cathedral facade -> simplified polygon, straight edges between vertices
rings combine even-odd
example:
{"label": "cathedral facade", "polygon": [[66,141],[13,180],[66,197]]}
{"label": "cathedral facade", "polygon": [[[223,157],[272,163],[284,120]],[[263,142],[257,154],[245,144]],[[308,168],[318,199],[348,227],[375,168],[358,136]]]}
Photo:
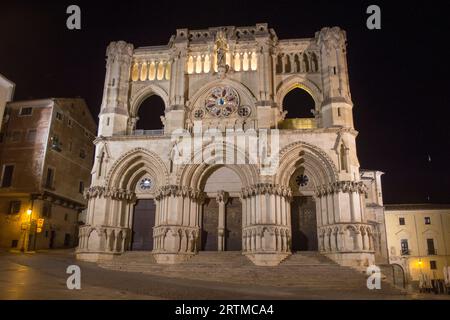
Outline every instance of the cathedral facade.
{"label": "cathedral facade", "polygon": [[[346,55],[346,33],[337,27],[322,29],[311,38],[281,40],[265,23],[249,27],[213,27],[202,30],[178,29],[165,46],[134,47],[124,41],[112,42],[107,49],[106,74],[91,185],[84,193],[88,200],[86,224],[80,229],[77,257],[83,260],[94,261],[113,258],[130,250],[152,251],[158,263],[177,263],[187,260],[200,251],[240,251],[257,265],[277,265],[295,251],[318,251],[343,265],[366,266],[385,254],[383,211],[368,205],[372,186],[380,183],[379,173],[368,184],[362,177],[358,161],[356,143],[357,132],[354,127]],[[166,107],[161,117],[162,130],[137,130],[139,108],[146,99],[154,95],[160,96]],[[307,92],[315,102],[309,118],[292,118],[282,103],[286,95],[297,88]]]}

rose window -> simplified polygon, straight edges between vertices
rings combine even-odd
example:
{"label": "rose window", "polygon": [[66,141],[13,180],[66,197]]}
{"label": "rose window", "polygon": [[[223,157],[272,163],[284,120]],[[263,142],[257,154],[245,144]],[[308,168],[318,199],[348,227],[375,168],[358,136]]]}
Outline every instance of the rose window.
{"label": "rose window", "polygon": [[303,174],[302,174],[296,177],[296,183],[298,186],[303,187],[307,186],[307,185],[309,181],[309,180],[308,176],[307,176]]}
{"label": "rose window", "polygon": [[239,99],[238,95],[235,90],[229,87],[216,87],[211,91],[210,95],[206,98],[205,105],[206,110],[212,115],[216,117],[228,117],[236,111],[239,105]]}
{"label": "rose window", "polygon": [[144,191],[151,189],[151,188],[153,185],[153,181],[149,178],[145,178],[141,180],[139,184],[140,189]]}

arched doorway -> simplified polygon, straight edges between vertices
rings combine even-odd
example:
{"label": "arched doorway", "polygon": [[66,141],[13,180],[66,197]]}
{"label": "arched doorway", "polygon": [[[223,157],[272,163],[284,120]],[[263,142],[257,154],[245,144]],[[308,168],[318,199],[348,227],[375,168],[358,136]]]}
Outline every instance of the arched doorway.
{"label": "arched doorway", "polygon": [[233,170],[224,166],[215,170],[204,178],[202,186],[207,198],[203,206],[201,229],[201,250],[206,251],[238,251],[242,250],[242,205],[239,199],[239,195],[242,185],[240,178]]}
{"label": "arched doorway", "polygon": [[307,171],[303,167],[299,167],[291,177],[290,186],[293,191],[293,198],[291,204],[291,221],[292,233],[291,244],[293,252],[300,251],[317,251],[318,248],[316,205],[313,196],[313,192],[311,179]]}
{"label": "arched doorway", "polygon": [[149,251],[153,250],[153,228],[155,224],[155,219],[156,207],[155,203],[153,199],[139,199],[134,207],[132,230],[132,235],[131,250],[136,251]]}

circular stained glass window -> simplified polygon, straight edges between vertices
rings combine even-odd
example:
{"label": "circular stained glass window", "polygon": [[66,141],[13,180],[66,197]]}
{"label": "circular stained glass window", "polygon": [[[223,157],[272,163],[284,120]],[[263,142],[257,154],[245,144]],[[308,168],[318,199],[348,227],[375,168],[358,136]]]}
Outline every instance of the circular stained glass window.
{"label": "circular stained glass window", "polygon": [[151,179],[149,178],[145,178],[141,180],[139,185],[141,190],[147,190],[151,189],[151,188],[153,185],[153,183]]}
{"label": "circular stained glass window", "polygon": [[296,177],[296,184],[299,186],[303,187],[307,186],[308,182],[309,182],[309,178],[306,175],[302,174]]}
{"label": "circular stained glass window", "polygon": [[212,115],[216,117],[228,117],[236,111],[239,105],[239,99],[238,95],[235,90],[230,87],[215,87],[206,99],[205,103],[205,107],[208,112]]}

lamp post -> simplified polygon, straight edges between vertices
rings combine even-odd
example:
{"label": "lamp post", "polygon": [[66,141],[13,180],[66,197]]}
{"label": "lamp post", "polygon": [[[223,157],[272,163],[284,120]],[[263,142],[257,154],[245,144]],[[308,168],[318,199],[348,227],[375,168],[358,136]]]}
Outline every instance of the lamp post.
{"label": "lamp post", "polygon": [[[27,241],[27,238],[29,238],[30,230],[31,230],[32,212],[32,208],[30,208],[26,210],[26,213],[29,218],[28,226],[25,231],[24,234],[24,238],[22,242],[21,252],[29,251],[25,247],[29,247],[29,241]],[[25,245],[26,242],[26,246]]]}

